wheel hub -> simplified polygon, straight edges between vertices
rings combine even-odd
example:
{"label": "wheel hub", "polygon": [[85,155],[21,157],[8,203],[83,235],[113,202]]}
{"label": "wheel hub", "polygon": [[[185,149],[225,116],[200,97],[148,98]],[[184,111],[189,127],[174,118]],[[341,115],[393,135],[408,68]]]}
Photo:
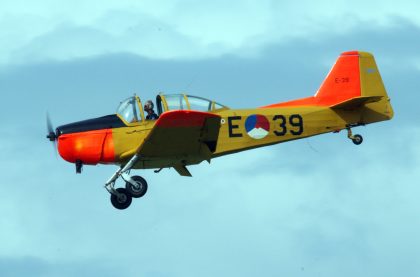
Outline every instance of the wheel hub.
{"label": "wheel hub", "polygon": [[136,186],[132,186],[132,191],[136,192],[140,192],[142,189],[142,184],[138,182],[136,182],[137,184],[137,188]]}
{"label": "wheel hub", "polygon": [[121,203],[125,203],[127,200],[127,196],[124,194],[120,193],[117,197],[118,202]]}

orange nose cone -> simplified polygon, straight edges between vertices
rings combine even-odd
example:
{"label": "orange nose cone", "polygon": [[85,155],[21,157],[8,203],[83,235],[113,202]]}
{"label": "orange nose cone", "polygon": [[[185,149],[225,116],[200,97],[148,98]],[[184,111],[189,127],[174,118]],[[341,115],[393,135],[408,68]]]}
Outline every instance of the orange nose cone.
{"label": "orange nose cone", "polygon": [[113,138],[112,137],[112,129],[105,129],[101,130],[98,130],[74,133],[60,135],[58,139],[58,150],[61,157],[68,162],[74,163],[79,160],[84,164],[95,165],[99,163],[112,163],[115,159]]}

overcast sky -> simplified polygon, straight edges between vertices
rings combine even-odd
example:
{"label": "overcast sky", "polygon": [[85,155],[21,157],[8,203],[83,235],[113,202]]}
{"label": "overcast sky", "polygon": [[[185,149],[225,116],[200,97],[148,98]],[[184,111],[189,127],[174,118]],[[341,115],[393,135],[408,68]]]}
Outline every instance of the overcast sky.
{"label": "overcast sky", "polygon": [[[335,1],[303,1],[284,3],[277,1],[105,1],[40,1],[34,2],[1,0],[0,5],[0,89],[1,97],[0,164],[2,176],[0,183],[0,276],[332,276],[420,276],[420,207],[419,203],[420,155],[419,97],[420,79],[420,4],[416,1]],[[113,113],[120,100],[136,93],[143,99],[153,99],[158,92],[177,93],[185,92],[212,99],[233,108],[248,108],[313,95],[339,54],[348,50],[364,50],[374,54],[395,110],[394,120],[354,129],[366,139],[361,146],[354,146],[344,133],[329,134],[223,157],[190,168],[194,178],[181,177],[173,170],[164,169],[158,175],[149,170],[135,172],[148,180],[149,190],[144,198],[134,201],[128,210],[115,210],[103,185],[117,168],[113,166],[85,167],[82,175],[76,175],[74,166],[56,157],[52,146],[46,139],[45,112],[49,111],[55,125]]]}

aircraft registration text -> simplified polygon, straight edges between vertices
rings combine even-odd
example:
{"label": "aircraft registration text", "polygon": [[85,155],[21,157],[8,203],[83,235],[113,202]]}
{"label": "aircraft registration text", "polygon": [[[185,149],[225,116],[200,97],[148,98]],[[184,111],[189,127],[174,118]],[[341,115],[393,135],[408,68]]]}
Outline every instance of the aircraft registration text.
{"label": "aircraft registration text", "polygon": [[[274,128],[273,133],[277,136],[283,136],[289,133],[295,136],[299,136],[303,133],[304,129],[303,119],[301,115],[297,114],[287,115],[289,116],[281,115],[275,115],[271,118],[274,123]],[[231,138],[243,137],[239,123],[242,119],[242,116],[232,116],[227,118],[228,128],[228,133]],[[247,132],[249,133],[249,126],[244,126]],[[265,127],[265,130],[269,131],[269,128]],[[248,117],[245,125],[249,122]],[[251,115],[254,116],[261,116],[261,115]],[[252,137],[257,139],[259,137]]]}

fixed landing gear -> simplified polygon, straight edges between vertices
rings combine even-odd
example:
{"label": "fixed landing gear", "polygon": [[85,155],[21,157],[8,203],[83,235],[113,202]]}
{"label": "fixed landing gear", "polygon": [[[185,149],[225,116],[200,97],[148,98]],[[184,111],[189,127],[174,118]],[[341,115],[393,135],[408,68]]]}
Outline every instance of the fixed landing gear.
{"label": "fixed landing gear", "polygon": [[131,204],[132,200],[132,196],[129,193],[125,188],[119,188],[117,189],[116,190],[117,194],[111,194],[111,198],[110,199],[113,206],[117,209],[122,210],[128,208]]}
{"label": "fixed landing gear", "polygon": [[355,145],[360,145],[363,141],[363,137],[361,135],[357,134],[353,136],[352,141]]}
{"label": "fixed landing gear", "polygon": [[[118,169],[108,181],[105,185],[105,187],[111,195],[111,202],[114,207],[121,210],[129,207],[132,201],[132,198],[139,198],[145,195],[147,191],[148,186],[146,180],[139,176],[131,176],[128,174],[132,167],[137,162],[139,158],[139,154],[135,154],[125,166]],[[115,189],[115,184],[116,180],[121,177],[125,182],[125,188],[119,188]]]}
{"label": "fixed landing gear", "polygon": [[352,133],[351,128],[347,128],[348,134],[348,138],[352,140],[352,141],[355,145],[359,145],[363,142],[363,138],[362,136],[358,134],[352,135]]}
{"label": "fixed landing gear", "polygon": [[132,176],[131,179],[138,185],[136,186],[131,183],[132,182],[127,181],[126,184],[126,189],[130,194],[133,198],[139,198],[143,196],[144,196],[147,191],[148,186],[146,180],[140,176]]}
{"label": "fixed landing gear", "polygon": [[105,185],[106,189],[110,192],[111,196],[111,202],[114,207],[121,210],[128,208],[131,204],[133,198],[138,198],[142,197],[146,194],[148,187],[146,180],[140,176],[130,176],[126,173],[120,175],[125,182],[125,188],[114,188],[115,182]]}

